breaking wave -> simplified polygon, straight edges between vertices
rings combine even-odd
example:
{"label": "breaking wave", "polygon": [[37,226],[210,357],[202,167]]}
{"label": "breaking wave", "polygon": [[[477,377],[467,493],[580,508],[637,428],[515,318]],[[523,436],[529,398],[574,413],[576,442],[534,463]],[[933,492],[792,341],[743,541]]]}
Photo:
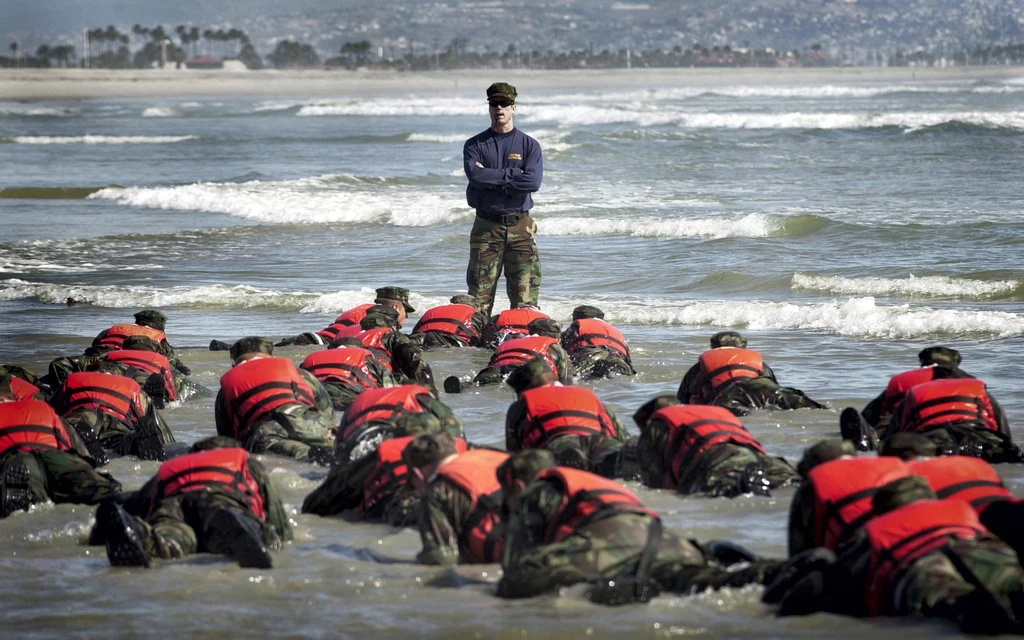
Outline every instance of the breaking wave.
{"label": "breaking wave", "polygon": [[384,179],[349,176],[322,176],[288,181],[252,181],[240,183],[203,183],[166,187],[114,187],[102,189],[88,197],[114,201],[124,205],[156,209],[218,213],[268,223],[286,224],[347,223],[378,223],[399,226],[426,226],[454,221],[472,214],[451,188],[436,188],[433,193],[428,188],[406,189],[383,183]]}
{"label": "breaking wave", "polygon": [[783,218],[758,214],[750,214],[738,219],[715,218],[668,220],[656,217],[621,219],[573,217],[542,218],[538,223],[538,230],[541,234],[555,236],[588,236],[621,235],[640,237],[669,238],[702,237],[714,238],[735,237],[768,237],[780,235],[784,229]]}
{"label": "breaking wave", "polygon": [[833,294],[858,296],[873,295],[894,295],[912,297],[949,297],[987,299],[1012,293],[1024,284],[1017,280],[1003,280],[991,281],[935,276],[916,277],[911,274],[908,278],[894,278],[872,277],[848,278],[836,276],[823,276],[795,273],[792,279],[792,288],[833,293]]}
{"label": "breaking wave", "polygon": [[163,144],[169,144],[198,139],[196,135],[164,136],[119,136],[97,135],[85,135],[81,136],[18,136],[7,138],[0,138],[0,142],[6,142],[20,144],[43,145],[59,145],[82,144],[90,145]]}

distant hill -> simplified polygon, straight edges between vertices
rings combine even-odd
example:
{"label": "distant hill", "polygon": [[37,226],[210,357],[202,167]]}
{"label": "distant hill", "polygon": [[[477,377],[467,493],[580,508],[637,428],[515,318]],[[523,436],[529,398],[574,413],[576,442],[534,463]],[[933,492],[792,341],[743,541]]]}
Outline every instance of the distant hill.
{"label": "distant hill", "polygon": [[769,47],[779,50],[806,49],[816,42],[832,55],[859,61],[873,54],[922,48],[941,54],[984,46],[1024,41],[1024,3],[1019,0],[622,0],[376,0],[289,0],[286,4],[269,0],[177,0],[173,2],[142,0],[53,0],[0,0],[0,37],[17,38],[28,48],[42,42],[77,41],[82,28],[113,24],[127,31],[133,23],[241,28],[249,34],[260,53],[267,54],[279,39],[292,39],[311,44],[325,56],[334,55],[345,41],[368,40],[387,55],[401,55],[411,50],[421,54],[455,45],[470,51],[505,51],[511,44],[521,51],[556,49],[646,49],[719,45]]}

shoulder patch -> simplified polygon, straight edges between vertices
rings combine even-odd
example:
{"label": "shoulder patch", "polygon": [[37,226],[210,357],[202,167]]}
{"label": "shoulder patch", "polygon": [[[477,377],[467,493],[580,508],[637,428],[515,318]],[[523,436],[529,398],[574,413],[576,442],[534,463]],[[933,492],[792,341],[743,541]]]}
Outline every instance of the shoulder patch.
{"label": "shoulder patch", "polygon": [[522,158],[521,154],[515,153],[509,153],[507,157],[508,160],[521,160]]}

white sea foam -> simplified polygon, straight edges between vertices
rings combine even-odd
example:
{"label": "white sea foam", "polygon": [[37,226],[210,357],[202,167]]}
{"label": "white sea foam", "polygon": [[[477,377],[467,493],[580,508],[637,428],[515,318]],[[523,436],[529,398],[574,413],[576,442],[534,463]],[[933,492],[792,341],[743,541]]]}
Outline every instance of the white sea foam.
{"label": "white sea foam", "polygon": [[378,223],[399,226],[426,226],[454,221],[471,215],[461,198],[451,189],[439,188],[433,192],[423,188],[414,190],[381,186],[380,180],[360,179],[350,176],[341,181],[337,175],[286,181],[254,181],[242,183],[202,183],[173,187],[139,187],[102,189],[88,197],[110,200],[126,205],[153,209],[199,211],[224,214],[269,223]]}
{"label": "white sea foam", "polygon": [[676,325],[744,328],[754,330],[789,330],[818,331],[860,338],[908,339],[931,337],[972,337],[1001,338],[1024,335],[1024,315],[1004,312],[960,309],[938,309],[905,305],[879,306],[872,296],[815,304],[802,304],[762,301],[702,301],[640,300],[633,302],[620,299],[596,302],[593,298],[572,297],[561,299],[544,299],[543,310],[557,318],[568,318],[576,304],[595,304],[604,310],[609,321],[619,324]]}
{"label": "white sea foam", "polygon": [[538,232],[544,235],[559,236],[591,236],[620,235],[669,238],[700,237],[720,238],[727,237],[768,237],[776,235],[782,230],[782,219],[758,214],[751,214],[737,219],[726,219],[718,218],[667,220],[660,218],[636,218],[624,219],[565,217],[544,218],[538,221]]}
{"label": "white sea foam", "polygon": [[33,299],[50,304],[63,304],[69,296],[81,302],[112,308],[124,308],[152,306],[157,307],[178,305],[201,304],[245,308],[262,307],[299,308],[315,300],[318,294],[302,292],[284,292],[247,286],[212,285],[193,287],[175,287],[164,289],[141,286],[123,287],[45,283],[37,283],[16,279],[0,281],[0,300]]}
{"label": "white sea foam", "polygon": [[1021,281],[1011,280],[988,281],[937,276],[898,278],[866,277],[856,278],[845,278],[837,276],[820,276],[798,273],[794,273],[792,280],[792,288],[827,292],[842,295],[887,295],[937,297],[984,298],[1010,292],[1022,285]]}
{"label": "white sea foam", "polygon": [[143,110],[142,115],[144,117],[174,117],[180,115],[180,113],[174,109],[169,107],[148,107]]}
{"label": "white sea foam", "polygon": [[58,117],[72,115],[76,114],[76,110],[64,107],[48,107],[31,104],[7,103],[0,103],[0,116],[12,115],[17,116],[44,117]]}
{"label": "white sea foam", "polygon": [[321,116],[433,116],[486,115],[486,105],[482,100],[454,99],[441,100],[422,98],[391,99],[380,98],[376,99],[322,102],[302,105],[295,114],[302,117]]}
{"label": "white sea foam", "polygon": [[616,106],[564,105],[538,106],[520,117],[527,122],[555,123],[564,128],[592,125],[629,123],[645,127],[675,124],[683,128],[700,129],[851,129],[894,127],[912,130],[945,124],[960,123],[982,127],[1020,129],[1024,130],[1024,112],[904,112],[882,113],[856,112],[788,112],[778,113],[756,112],[683,112],[654,105],[635,105]]}
{"label": "white sea foam", "polygon": [[405,138],[409,142],[445,143],[456,143],[460,144],[464,143],[469,136],[460,134],[438,134],[412,133]]}
{"label": "white sea foam", "polygon": [[139,145],[154,144],[169,144],[198,139],[196,135],[166,136],[119,136],[97,135],[85,135],[83,136],[16,136],[12,138],[13,142],[20,144],[47,145],[65,145],[76,144],[99,145],[118,145],[135,144]]}

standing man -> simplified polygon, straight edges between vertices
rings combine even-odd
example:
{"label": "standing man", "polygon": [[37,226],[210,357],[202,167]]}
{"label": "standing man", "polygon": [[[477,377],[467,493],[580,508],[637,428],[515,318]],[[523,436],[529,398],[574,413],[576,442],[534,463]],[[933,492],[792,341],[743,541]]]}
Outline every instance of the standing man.
{"label": "standing man", "polygon": [[517,91],[509,83],[497,82],[486,89],[491,127],[466,141],[464,148],[464,167],[468,180],[467,203],[477,211],[470,239],[471,250],[467,274],[468,294],[477,298],[477,307],[490,317],[498,279],[504,269],[511,308],[538,304],[541,277],[541,268],[535,237],[536,225],[529,213],[533,206],[532,193],[540,188],[543,175],[542,151],[538,142],[515,128],[513,121]]}

